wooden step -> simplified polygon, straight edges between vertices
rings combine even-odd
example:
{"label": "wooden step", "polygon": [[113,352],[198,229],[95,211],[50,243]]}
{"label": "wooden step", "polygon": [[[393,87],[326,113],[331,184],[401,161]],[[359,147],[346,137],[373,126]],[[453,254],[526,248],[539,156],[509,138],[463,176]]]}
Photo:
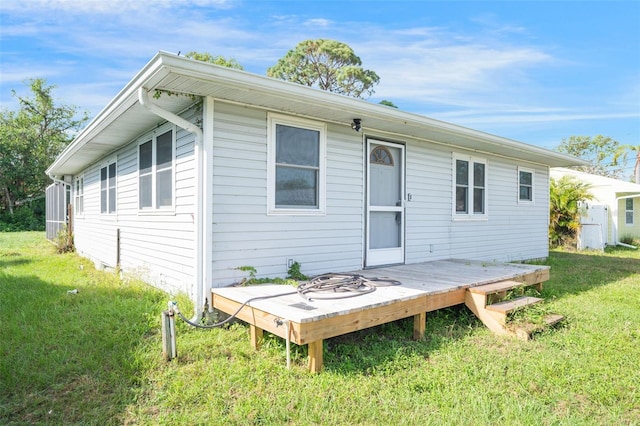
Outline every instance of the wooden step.
{"label": "wooden step", "polygon": [[500,313],[505,315],[517,309],[538,303],[543,301],[543,299],[529,296],[525,296],[501,302],[492,304],[485,307],[488,311],[489,310]]}
{"label": "wooden step", "polygon": [[565,319],[564,316],[557,314],[549,314],[544,317],[541,323],[538,324],[528,323],[518,325],[515,329],[514,332],[517,337],[522,340],[529,340],[533,333],[541,331],[546,328],[554,325]]}
{"label": "wooden step", "polygon": [[520,282],[509,280],[502,281],[468,288],[468,291],[472,293],[486,295],[498,293],[502,293],[513,289],[531,286],[536,286],[540,291],[541,289],[542,283],[528,284]]}

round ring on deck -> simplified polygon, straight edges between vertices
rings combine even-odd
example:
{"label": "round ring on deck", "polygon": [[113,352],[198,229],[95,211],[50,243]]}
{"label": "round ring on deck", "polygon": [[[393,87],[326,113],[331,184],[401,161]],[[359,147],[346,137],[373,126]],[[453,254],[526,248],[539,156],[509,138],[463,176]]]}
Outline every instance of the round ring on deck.
{"label": "round ring on deck", "polygon": [[309,301],[316,300],[323,300],[340,299],[359,296],[373,292],[378,286],[400,285],[401,283],[397,281],[389,279],[373,278],[368,278],[358,274],[342,274],[331,273],[319,275],[306,282],[302,283],[298,286],[298,293],[304,298]]}

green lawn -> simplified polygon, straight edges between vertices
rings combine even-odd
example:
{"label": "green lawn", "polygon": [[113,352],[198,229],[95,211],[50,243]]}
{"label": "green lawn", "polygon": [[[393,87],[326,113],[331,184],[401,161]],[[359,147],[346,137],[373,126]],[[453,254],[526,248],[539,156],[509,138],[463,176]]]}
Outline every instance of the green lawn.
{"label": "green lawn", "polygon": [[[0,233],[0,424],[264,424],[393,425],[397,424],[508,425],[640,425],[640,251],[610,248],[605,254],[553,252],[547,263],[553,268],[543,294],[550,309],[566,316],[565,324],[528,342],[493,335],[463,307],[442,310],[428,315],[426,341],[412,342],[412,319],[401,321],[325,341],[324,372],[315,376],[306,370],[306,348],[293,345],[292,370],[285,369],[285,342],[267,334],[262,350],[254,353],[249,344],[248,328],[242,324],[210,331],[196,330],[178,323],[178,359],[168,363],[161,358],[160,313],[166,306],[168,295],[138,282],[121,281],[111,274],[95,271],[92,264],[73,254],[57,255],[42,233]],[[188,301],[180,299],[182,310],[189,313]]]}

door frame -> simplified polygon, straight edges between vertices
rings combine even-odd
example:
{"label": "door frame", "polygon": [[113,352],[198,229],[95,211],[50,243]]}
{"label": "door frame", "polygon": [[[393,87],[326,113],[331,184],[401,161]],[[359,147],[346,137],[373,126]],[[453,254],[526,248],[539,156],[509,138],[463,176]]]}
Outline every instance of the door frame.
{"label": "door frame", "polygon": [[[367,137],[365,140],[365,194],[364,213],[365,217],[364,254],[364,267],[372,267],[391,264],[405,264],[406,218],[406,146],[404,143],[385,140],[372,137]],[[370,174],[371,166],[370,162],[371,146],[372,144],[385,146],[399,149],[401,158],[400,182],[400,194],[401,198],[399,206],[370,206],[370,193],[371,185]],[[387,212],[395,212],[401,214],[400,239],[400,246],[396,248],[370,249],[370,224],[371,226],[370,214],[372,211]]]}

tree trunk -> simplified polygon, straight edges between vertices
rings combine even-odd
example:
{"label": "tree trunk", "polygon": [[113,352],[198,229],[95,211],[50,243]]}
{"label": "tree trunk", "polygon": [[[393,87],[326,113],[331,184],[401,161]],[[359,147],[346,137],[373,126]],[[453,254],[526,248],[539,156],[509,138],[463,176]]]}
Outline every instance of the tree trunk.
{"label": "tree trunk", "polygon": [[636,161],[634,169],[635,182],[636,184],[640,184],[640,148],[637,153]]}
{"label": "tree trunk", "polygon": [[2,189],[4,189],[5,195],[5,207],[9,210],[9,214],[13,216],[14,212],[13,207],[13,202],[11,198],[11,196],[7,187],[6,186]]}

